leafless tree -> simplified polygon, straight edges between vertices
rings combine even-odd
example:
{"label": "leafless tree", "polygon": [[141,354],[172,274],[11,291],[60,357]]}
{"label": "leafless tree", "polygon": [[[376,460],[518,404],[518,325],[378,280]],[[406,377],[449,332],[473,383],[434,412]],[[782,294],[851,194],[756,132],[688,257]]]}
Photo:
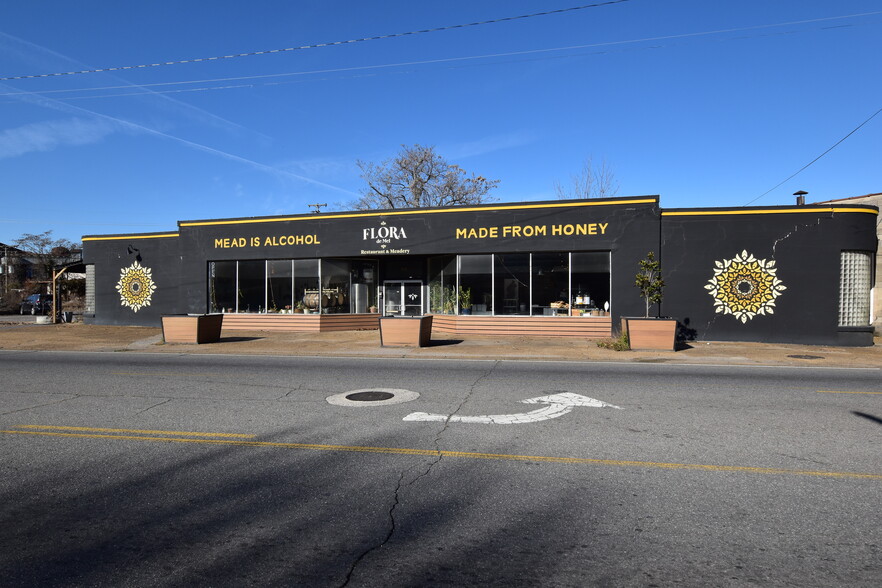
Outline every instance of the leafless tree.
{"label": "leafless tree", "polygon": [[580,199],[613,197],[618,193],[619,185],[611,168],[604,158],[598,166],[594,164],[593,157],[589,156],[585,159],[581,172],[576,175],[571,175],[571,185],[566,187],[555,181],[555,191],[559,199]]}
{"label": "leafless tree", "polygon": [[499,180],[491,180],[478,175],[469,175],[459,166],[449,163],[436,153],[434,147],[417,145],[403,146],[398,155],[379,164],[361,161],[357,162],[367,186],[362,192],[362,196],[351,204],[356,210],[364,210],[433,207],[478,204],[495,200],[487,194],[498,185]]}
{"label": "leafless tree", "polygon": [[38,234],[31,234],[25,233],[18,239],[14,241],[16,248],[25,253],[28,258],[39,268],[39,273],[46,278],[51,278],[53,269],[57,265],[71,261],[74,257],[73,252],[79,249],[78,245],[66,239],[52,239],[52,231],[48,231]]}

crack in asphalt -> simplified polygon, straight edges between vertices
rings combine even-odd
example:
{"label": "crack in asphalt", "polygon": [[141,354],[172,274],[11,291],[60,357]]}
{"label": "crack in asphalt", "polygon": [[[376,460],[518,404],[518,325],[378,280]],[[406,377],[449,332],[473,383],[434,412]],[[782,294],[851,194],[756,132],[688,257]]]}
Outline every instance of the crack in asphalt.
{"label": "crack in asphalt", "polygon": [[174,399],[171,398],[167,398],[159,402],[150,406],[134,414],[134,416],[138,416],[142,414],[155,408],[170,402]]}
{"label": "crack in asphalt", "polygon": [[304,387],[302,383],[298,383],[297,387],[289,388],[287,392],[276,400],[282,400],[289,397],[296,392],[303,391]]}
{"label": "crack in asphalt", "polygon": [[0,416],[5,416],[21,412],[24,412],[43,407],[50,406],[76,399],[81,397],[83,395],[77,394],[62,399],[47,403],[35,405],[24,408],[14,410],[6,412],[0,413]]}
{"label": "crack in asphalt", "polygon": [[498,360],[493,362],[490,368],[472,383],[466,394],[453,412],[449,415],[436,435],[434,441],[436,455],[424,470],[408,482],[404,483],[405,476],[420,464],[416,464],[404,469],[400,475],[393,493],[392,503],[388,511],[389,527],[386,536],[376,545],[369,548],[359,555],[352,563],[340,588],[348,586],[357,568],[365,558],[373,552],[382,548],[391,540],[397,529],[395,512],[400,504],[400,493],[431,473],[432,469],[442,460],[443,456],[440,446],[441,437],[447,429],[450,423],[450,419],[460,411],[470,399],[479,383],[490,377],[500,362]]}
{"label": "crack in asphalt", "polygon": [[365,558],[373,552],[383,547],[390,541],[396,530],[396,525],[394,512],[400,502],[399,495],[405,475],[410,468],[406,468],[400,476],[393,494],[393,502],[388,513],[390,524],[389,528],[385,537],[380,543],[362,552],[352,563],[340,588],[346,587],[352,579],[356,569]]}

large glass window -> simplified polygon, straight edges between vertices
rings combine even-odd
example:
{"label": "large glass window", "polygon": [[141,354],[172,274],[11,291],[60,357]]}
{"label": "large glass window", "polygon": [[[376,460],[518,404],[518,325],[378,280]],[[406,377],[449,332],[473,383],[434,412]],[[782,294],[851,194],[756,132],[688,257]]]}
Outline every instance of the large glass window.
{"label": "large glass window", "polygon": [[493,286],[492,281],[493,257],[490,253],[483,255],[459,255],[459,293],[460,313],[465,314],[493,314]]}
{"label": "large glass window", "polygon": [[330,313],[349,312],[350,291],[350,263],[346,260],[322,260],[321,264],[322,288],[321,304],[323,313]]}
{"label": "large glass window", "polygon": [[606,304],[610,299],[610,254],[606,252],[573,252],[571,266],[571,303],[584,308],[591,308],[606,309]]}
{"label": "large glass window", "polygon": [[513,315],[511,314],[526,315],[530,314],[530,254],[526,253],[518,254],[494,254],[494,265],[495,293],[494,306],[497,314]]}
{"label": "large glass window", "polygon": [[554,315],[566,309],[562,306],[569,301],[569,254],[564,252],[552,252],[532,254],[532,315]]}
{"label": "large glass window", "polygon": [[457,314],[456,273],[456,257],[452,255],[431,257],[428,262],[429,274],[429,291],[430,295],[429,306],[429,312],[439,314]]}
{"label": "large glass window", "polygon": [[293,277],[292,260],[272,260],[267,262],[267,312],[277,312],[291,310],[293,303],[292,299]]}
{"label": "large glass window", "polygon": [[318,312],[321,308],[321,297],[319,291],[319,260],[315,259],[310,259],[306,260],[293,260],[294,272],[294,295],[295,305],[304,307],[304,312]]}
{"label": "large glass window", "polygon": [[266,278],[266,262],[262,260],[255,260],[251,261],[240,261],[238,271],[238,306],[237,311],[241,313],[263,312],[266,302],[265,282]]}
{"label": "large glass window", "polygon": [[236,287],[237,261],[218,261],[209,263],[209,281],[208,285],[209,299],[209,312],[214,313],[236,312]]}
{"label": "large glass window", "polygon": [[349,312],[355,313],[377,312],[377,305],[378,265],[376,261],[370,260],[358,260],[352,260],[350,269],[351,279]]}

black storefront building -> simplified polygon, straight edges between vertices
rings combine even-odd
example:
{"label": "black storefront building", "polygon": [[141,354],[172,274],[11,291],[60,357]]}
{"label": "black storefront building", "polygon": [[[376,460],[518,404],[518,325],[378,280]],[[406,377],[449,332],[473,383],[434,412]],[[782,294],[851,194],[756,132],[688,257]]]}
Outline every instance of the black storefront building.
{"label": "black storefront building", "polygon": [[679,319],[683,333],[700,340],[734,340],[870,346],[873,341],[871,297],[877,240],[875,228],[879,211],[876,207],[820,205],[721,209],[660,209],[658,196],[622,198],[515,203],[429,209],[340,212],[286,216],[180,221],[175,232],[84,236],[84,257],[87,264],[87,320],[96,324],[159,326],[162,315],[224,313],[224,329],[331,330],[377,328],[378,316],[434,314],[436,329],[452,333],[514,333],[539,336],[601,337],[614,334],[622,316],[644,316],[644,304],[634,283],[639,261],[652,251],[661,261],[666,287],[657,314]]}

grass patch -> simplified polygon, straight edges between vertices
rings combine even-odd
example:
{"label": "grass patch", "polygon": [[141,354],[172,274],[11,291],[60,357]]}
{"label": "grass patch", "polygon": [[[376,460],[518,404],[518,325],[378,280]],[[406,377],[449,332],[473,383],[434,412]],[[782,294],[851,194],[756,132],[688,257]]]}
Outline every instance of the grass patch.
{"label": "grass patch", "polygon": [[630,346],[628,336],[627,334],[623,334],[617,338],[607,338],[599,340],[596,343],[599,348],[610,349],[616,351],[625,351],[630,350]]}

